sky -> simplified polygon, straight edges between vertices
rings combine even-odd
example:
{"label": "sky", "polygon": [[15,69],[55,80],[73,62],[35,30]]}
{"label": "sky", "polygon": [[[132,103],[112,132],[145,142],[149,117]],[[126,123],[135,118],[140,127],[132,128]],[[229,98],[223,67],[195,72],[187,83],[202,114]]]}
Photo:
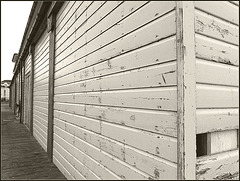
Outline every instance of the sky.
{"label": "sky", "polygon": [[1,1],[1,81],[4,80],[11,80],[13,76],[13,72],[14,64],[12,61],[13,54],[19,52],[20,47],[25,29],[30,12],[32,7],[33,1]]}

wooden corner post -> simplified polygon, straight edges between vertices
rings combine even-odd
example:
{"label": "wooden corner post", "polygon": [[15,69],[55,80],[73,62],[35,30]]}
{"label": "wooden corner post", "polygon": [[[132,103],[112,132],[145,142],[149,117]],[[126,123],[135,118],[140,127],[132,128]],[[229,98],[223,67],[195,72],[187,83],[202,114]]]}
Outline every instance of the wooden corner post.
{"label": "wooden corner post", "polygon": [[34,82],[34,52],[35,48],[34,45],[31,45],[29,48],[29,53],[31,57],[31,69],[30,84],[30,107],[29,105],[30,110],[29,110],[30,112],[29,117],[30,115],[29,121],[30,119],[30,135],[33,135],[33,92],[34,88],[33,90]]}
{"label": "wooden corner post", "polygon": [[196,116],[196,72],[195,49],[194,19],[194,6],[193,1],[176,1],[176,27],[177,32],[176,36],[177,40],[177,89],[177,116],[178,114],[177,122],[177,142],[178,148],[177,152],[178,156],[177,163],[177,176],[179,180],[195,180],[196,176],[195,170],[196,170]]}
{"label": "wooden corner post", "polygon": [[49,37],[50,35],[49,40],[49,86],[48,97],[49,95],[48,104],[48,125],[47,144],[47,151],[49,159],[52,161],[53,157],[53,113],[54,95],[54,73],[55,55],[55,36],[56,18],[55,13],[52,13],[48,18],[47,29],[48,27]]}

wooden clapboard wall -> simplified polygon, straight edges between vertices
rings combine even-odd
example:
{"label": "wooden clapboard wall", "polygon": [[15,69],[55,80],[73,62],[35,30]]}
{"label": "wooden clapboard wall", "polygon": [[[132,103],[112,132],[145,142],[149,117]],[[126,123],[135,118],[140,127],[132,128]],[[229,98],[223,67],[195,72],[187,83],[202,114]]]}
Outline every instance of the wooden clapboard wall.
{"label": "wooden clapboard wall", "polygon": [[45,30],[43,34],[35,46],[34,59],[34,76],[33,97],[33,134],[38,141],[44,149],[46,152],[47,148],[47,138],[48,116],[48,89],[49,67],[49,36],[47,32],[47,30]]}
{"label": "wooden clapboard wall", "polygon": [[53,161],[68,179],[177,179],[177,155],[176,122],[177,100],[176,75],[176,25],[175,2],[113,1],[76,2],[71,1],[64,3],[56,17],[56,32],[54,106],[54,128]]}
{"label": "wooden clapboard wall", "polygon": [[197,161],[197,179],[218,179],[226,177],[234,177],[239,170],[238,163],[238,151],[234,151],[237,149],[239,122],[239,115],[238,111],[239,103],[239,94],[238,90],[239,86],[239,15],[239,1],[234,1],[226,2],[220,1],[216,2],[212,1],[206,2],[201,2],[195,1],[195,26],[196,56],[197,98],[197,133],[199,137],[206,139],[199,146],[206,146],[206,156],[199,157]]}
{"label": "wooden clapboard wall", "polygon": [[30,106],[29,108],[30,104],[30,91],[29,93],[30,87],[30,80],[29,82],[30,78],[31,64],[31,57],[32,56],[28,55],[24,63],[25,68],[24,77],[25,75],[24,84],[24,93],[23,91],[24,99],[24,118],[23,123],[26,124],[29,129],[30,126]]}

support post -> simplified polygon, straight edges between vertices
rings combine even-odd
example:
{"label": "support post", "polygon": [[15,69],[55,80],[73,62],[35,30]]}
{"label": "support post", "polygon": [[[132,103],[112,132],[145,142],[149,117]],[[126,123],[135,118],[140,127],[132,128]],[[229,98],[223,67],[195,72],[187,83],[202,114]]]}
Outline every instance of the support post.
{"label": "support post", "polygon": [[21,73],[21,103],[20,108],[21,106],[20,111],[21,109],[20,118],[20,123],[23,123],[24,121],[24,71],[25,73],[24,68],[25,68],[24,63],[25,61],[22,62],[21,60],[20,64],[21,62],[20,66],[21,64],[20,68],[21,67],[20,71]]}
{"label": "support post", "polygon": [[194,22],[194,6],[193,1],[176,1],[176,10],[177,50],[176,48],[177,54],[177,102],[178,100],[177,107],[177,148],[178,155],[177,164],[177,178],[180,180],[195,180],[196,176],[196,138],[196,80],[195,75],[196,77],[195,45]]}
{"label": "support post", "polygon": [[49,35],[50,36],[49,41],[49,89],[48,93],[49,97],[48,102],[48,125],[47,144],[47,151],[49,159],[52,161],[53,157],[53,112],[54,94],[54,73],[55,55],[55,35],[56,19],[55,12],[48,17],[48,24],[47,22]]}
{"label": "support post", "polygon": [[31,69],[30,84],[30,96],[29,94],[30,98],[29,97],[30,101],[30,107],[29,105],[30,111],[30,119],[29,117],[30,123],[30,134],[33,135],[33,94],[34,78],[34,48],[35,50],[34,45],[31,45],[29,48],[29,53],[31,57]]}

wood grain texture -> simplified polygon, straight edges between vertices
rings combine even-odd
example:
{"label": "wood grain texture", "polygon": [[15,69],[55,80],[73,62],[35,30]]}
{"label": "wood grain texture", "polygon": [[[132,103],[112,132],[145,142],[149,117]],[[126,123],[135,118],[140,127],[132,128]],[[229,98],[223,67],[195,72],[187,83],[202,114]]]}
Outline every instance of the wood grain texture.
{"label": "wood grain texture", "polygon": [[193,13],[194,15],[194,6],[193,2],[182,1],[180,2],[176,2],[176,26],[177,32],[176,36],[177,42],[176,41],[177,47],[176,51],[177,57],[177,179],[182,180],[189,179],[194,180],[196,176],[195,174],[196,154],[196,134],[195,130],[196,124],[196,76],[195,71],[196,73],[195,44],[194,19]]}
{"label": "wood grain texture", "polygon": [[198,181],[199,180],[208,179],[224,179],[231,178],[236,179],[236,176],[238,176],[239,168],[239,154],[238,150],[233,150],[235,151],[231,151],[213,155],[201,157],[197,159],[197,163],[196,168],[197,172],[196,172]]}
{"label": "wood grain texture", "polygon": [[225,131],[212,132],[207,135],[211,137],[207,140],[209,140],[210,146],[208,149],[209,150],[209,154],[212,154],[219,153],[231,150],[237,149],[237,130],[223,130]]}

